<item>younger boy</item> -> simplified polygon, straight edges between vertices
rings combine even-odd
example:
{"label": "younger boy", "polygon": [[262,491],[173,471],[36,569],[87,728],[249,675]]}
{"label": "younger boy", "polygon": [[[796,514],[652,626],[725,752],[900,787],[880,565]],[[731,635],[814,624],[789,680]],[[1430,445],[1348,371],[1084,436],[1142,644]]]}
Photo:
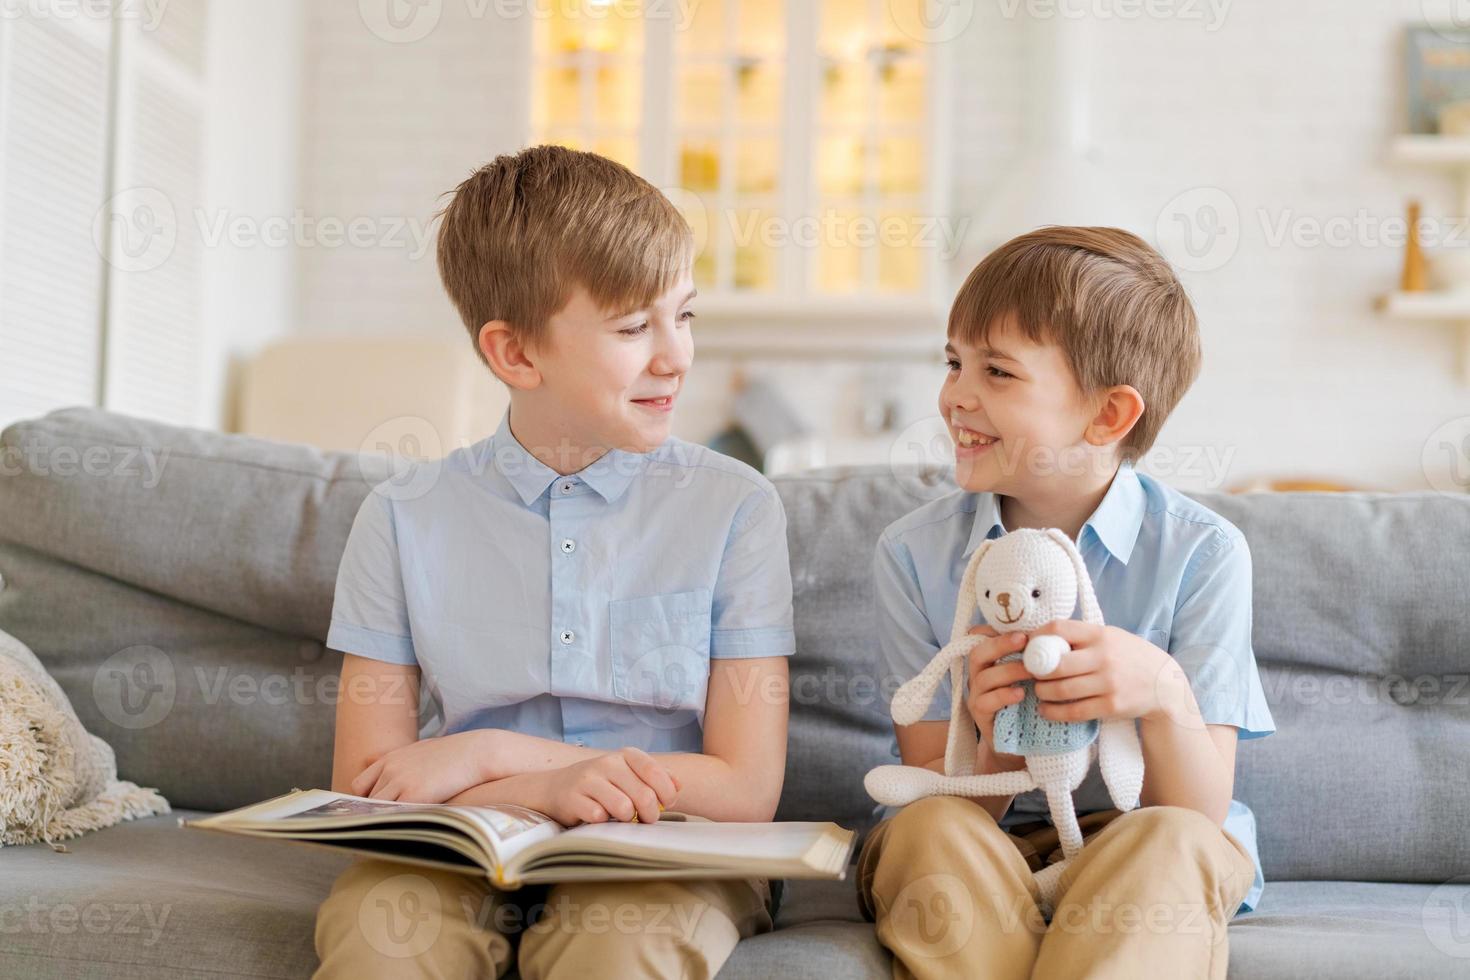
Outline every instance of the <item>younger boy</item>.
{"label": "younger boy", "polygon": [[[1043,717],[1056,721],[1136,718],[1146,762],[1141,808],[1123,815],[1111,809],[1095,768],[1076,796],[1087,844],[1063,874],[1049,929],[1038,910],[1034,870],[1061,856],[1039,792],[1012,798],[928,798],[904,808],[869,835],[859,860],[859,898],[896,960],[896,976],[1073,977],[1226,976],[1225,923],[1239,908],[1252,908],[1263,886],[1250,811],[1232,798],[1236,742],[1275,730],[1257,675],[1251,644],[1251,563],[1245,539],[1227,520],[1133,468],[1199,371],[1200,353],[1195,313],[1167,263],[1139,238],[1118,229],[1051,227],[1014,239],[988,256],[966,279],[951,310],[939,409],[955,442],[957,491],[892,523],[881,536],[874,556],[881,656],[888,692],[918,672],[949,639],[961,575],[978,543],[1017,528],[1060,527],[1079,544],[1107,626],[1057,620],[1035,632],[1061,635],[1073,647],[1056,672],[1034,683]],[[980,733],[979,773],[1020,769],[1025,760],[991,748],[994,713],[1022,699],[1023,663],[996,661],[1025,647],[1027,634],[998,634],[982,623],[971,631],[993,637],[970,655],[967,701]],[[922,722],[895,729],[903,763],[943,771],[950,695],[945,687]]]}
{"label": "younger boy", "polygon": [[[510,388],[511,408],[492,438],[449,454],[423,494],[376,487],[356,516],[339,572],[328,646],[344,652],[332,788],[385,800],[523,804],[565,823],[657,820],[666,807],[713,820],[771,820],[783,782],[787,718],[786,659],[795,649],[784,511],[772,484],[744,464],[670,437],[670,419],[692,359],[692,236],[668,199],[622,166],[592,154],[543,145],[494,160],[460,184],[444,213],[437,246],[441,277],[486,365]],[[770,888],[765,880],[584,883],[500,894],[480,878],[365,860],[344,872],[317,914],[318,977],[500,977],[518,954],[520,976],[713,976],[740,939],[771,927]],[[437,695],[445,723],[435,738],[418,738],[419,682]]]}

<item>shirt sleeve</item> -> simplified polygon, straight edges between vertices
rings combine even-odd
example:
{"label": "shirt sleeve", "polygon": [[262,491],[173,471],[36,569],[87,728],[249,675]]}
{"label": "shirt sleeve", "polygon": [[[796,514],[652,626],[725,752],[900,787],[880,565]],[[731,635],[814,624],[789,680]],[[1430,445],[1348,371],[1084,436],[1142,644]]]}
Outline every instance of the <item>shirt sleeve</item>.
{"label": "shirt sleeve", "polygon": [[326,645],[335,650],[392,663],[408,665],[417,664],[409,623],[398,548],[390,500],[375,490],[367,495],[354,520],[337,573],[331,622]]}
{"label": "shirt sleeve", "polygon": [[792,588],[785,512],[775,487],[767,485],[761,492],[749,495],[741,504],[733,520],[713,592],[710,655],[714,659],[789,656],[795,653]]}
{"label": "shirt sleeve", "polygon": [[1195,554],[1186,569],[1171,626],[1168,650],[1186,673],[1206,724],[1235,725],[1241,739],[1260,737],[1276,731],[1260,680],[1252,646],[1252,565],[1248,546],[1242,534],[1221,531]]}
{"label": "shirt sleeve", "polygon": [[[886,707],[891,711],[892,698],[898,687],[918,674],[938,653],[940,646],[924,609],[916,572],[909,552],[884,533],[878,541],[873,566],[879,657],[878,685]],[[921,720],[948,720],[951,697],[951,686],[947,674]]]}

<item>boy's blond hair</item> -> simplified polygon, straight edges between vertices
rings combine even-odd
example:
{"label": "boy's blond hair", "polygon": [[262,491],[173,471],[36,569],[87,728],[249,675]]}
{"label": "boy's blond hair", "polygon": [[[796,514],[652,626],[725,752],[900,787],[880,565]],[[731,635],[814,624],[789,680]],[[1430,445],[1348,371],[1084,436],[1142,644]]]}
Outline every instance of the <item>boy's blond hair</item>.
{"label": "boy's blond hair", "polygon": [[1198,375],[1201,356],[1197,317],[1184,289],[1165,259],[1137,236],[1117,228],[1051,226],[1014,238],[989,254],[969,275],[953,303],[948,324],[949,337],[977,347],[985,345],[991,330],[1011,317],[1022,335],[1035,344],[1052,343],[1060,347],[1085,397],[1114,385],[1131,385],[1145,401],[1144,413],[1119,445],[1121,458],[1134,461],[1150,449],[1166,419]]}
{"label": "boy's blond hair", "polygon": [[670,289],[692,262],[693,236],[684,218],[663,194],[624,166],[596,154],[542,144],[495,158],[457,186],[450,201],[436,216],[442,220],[437,239],[437,260],[441,279],[479,351],[478,334],[486,321],[505,320],[518,338],[532,347],[545,346],[547,319],[564,307],[576,285],[584,286],[598,306],[612,313],[641,309]]}

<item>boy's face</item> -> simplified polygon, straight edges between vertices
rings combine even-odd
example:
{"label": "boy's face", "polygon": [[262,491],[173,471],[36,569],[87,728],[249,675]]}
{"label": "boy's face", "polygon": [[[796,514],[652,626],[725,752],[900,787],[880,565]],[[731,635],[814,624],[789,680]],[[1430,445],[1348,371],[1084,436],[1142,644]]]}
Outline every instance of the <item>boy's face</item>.
{"label": "boy's face", "polygon": [[674,407],[693,358],[691,303],[695,295],[691,271],[686,271],[675,285],[643,311],[610,311],[599,309],[583,286],[577,286],[565,307],[549,319],[546,345],[532,355],[542,380],[534,390],[538,417],[550,424],[545,436],[566,440],[578,448],[613,448],[639,453],[654,450],[669,437]]}
{"label": "boy's face", "polygon": [[946,347],[949,369],[939,395],[939,409],[955,445],[957,483],[966,490],[1024,497],[1043,482],[1088,466],[1100,451],[1082,439],[1096,408],[1086,402],[1060,348],[1053,344],[1038,345],[1028,341],[1012,323],[1002,321],[992,329],[984,346],[976,348],[952,337]]}

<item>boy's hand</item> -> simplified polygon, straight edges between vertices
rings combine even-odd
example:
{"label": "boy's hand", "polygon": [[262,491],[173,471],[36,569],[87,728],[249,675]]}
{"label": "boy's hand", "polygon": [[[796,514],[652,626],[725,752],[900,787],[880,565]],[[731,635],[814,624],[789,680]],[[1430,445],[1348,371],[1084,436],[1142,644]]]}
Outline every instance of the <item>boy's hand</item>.
{"label": "boy's hand", "polygon": [[393,750],[376,759],[351,782],[350,791],[355,795],[393,801],[424,803],[442,803],[463,791],[486,780],[484,755],[491,730],[475,730],[419,740]]}
{"label": "boy's hand", "polygon": [[999,770],[1018,769],[1024,766],[1024,756],[993,752],[993,717],[1002,707],[1020,702],[1025,694],[1018,682],[1031,678],[1021,660],[1002,664],[995,663],[1002,656],[1023,651],[1028,637],[1021,632],[999,635],[988,624],[971,627],[970,634],[991,637],[973,648],[968,656],[969,668],[967,706],[982,736],[981,751],[989,753]]}
{"label": "boy's hand", "polygon": [[672,774],[649,754],[637,748],[628,747],[561,769],[536,774],[545,780],[545,797],[537,807],[564,826],[613,820],[627,822],[637,819],[644,823],[656,823],[662,810],[671,807],[678,796],[679,786]]}
{"label": "boy's hand", "polygon": [[1185,717],[1199,711],[1186,679],[1181,685],[1182,669],[1168,653],[1139,637],[1117,627],[1096,625],[1074,620],[1055,620],[1036,630],[1031,635],[1056,635],[1066,640],[1071,648],[1054,672],[1035,682],[1041,718],[1061,722],[1142,718]]}

